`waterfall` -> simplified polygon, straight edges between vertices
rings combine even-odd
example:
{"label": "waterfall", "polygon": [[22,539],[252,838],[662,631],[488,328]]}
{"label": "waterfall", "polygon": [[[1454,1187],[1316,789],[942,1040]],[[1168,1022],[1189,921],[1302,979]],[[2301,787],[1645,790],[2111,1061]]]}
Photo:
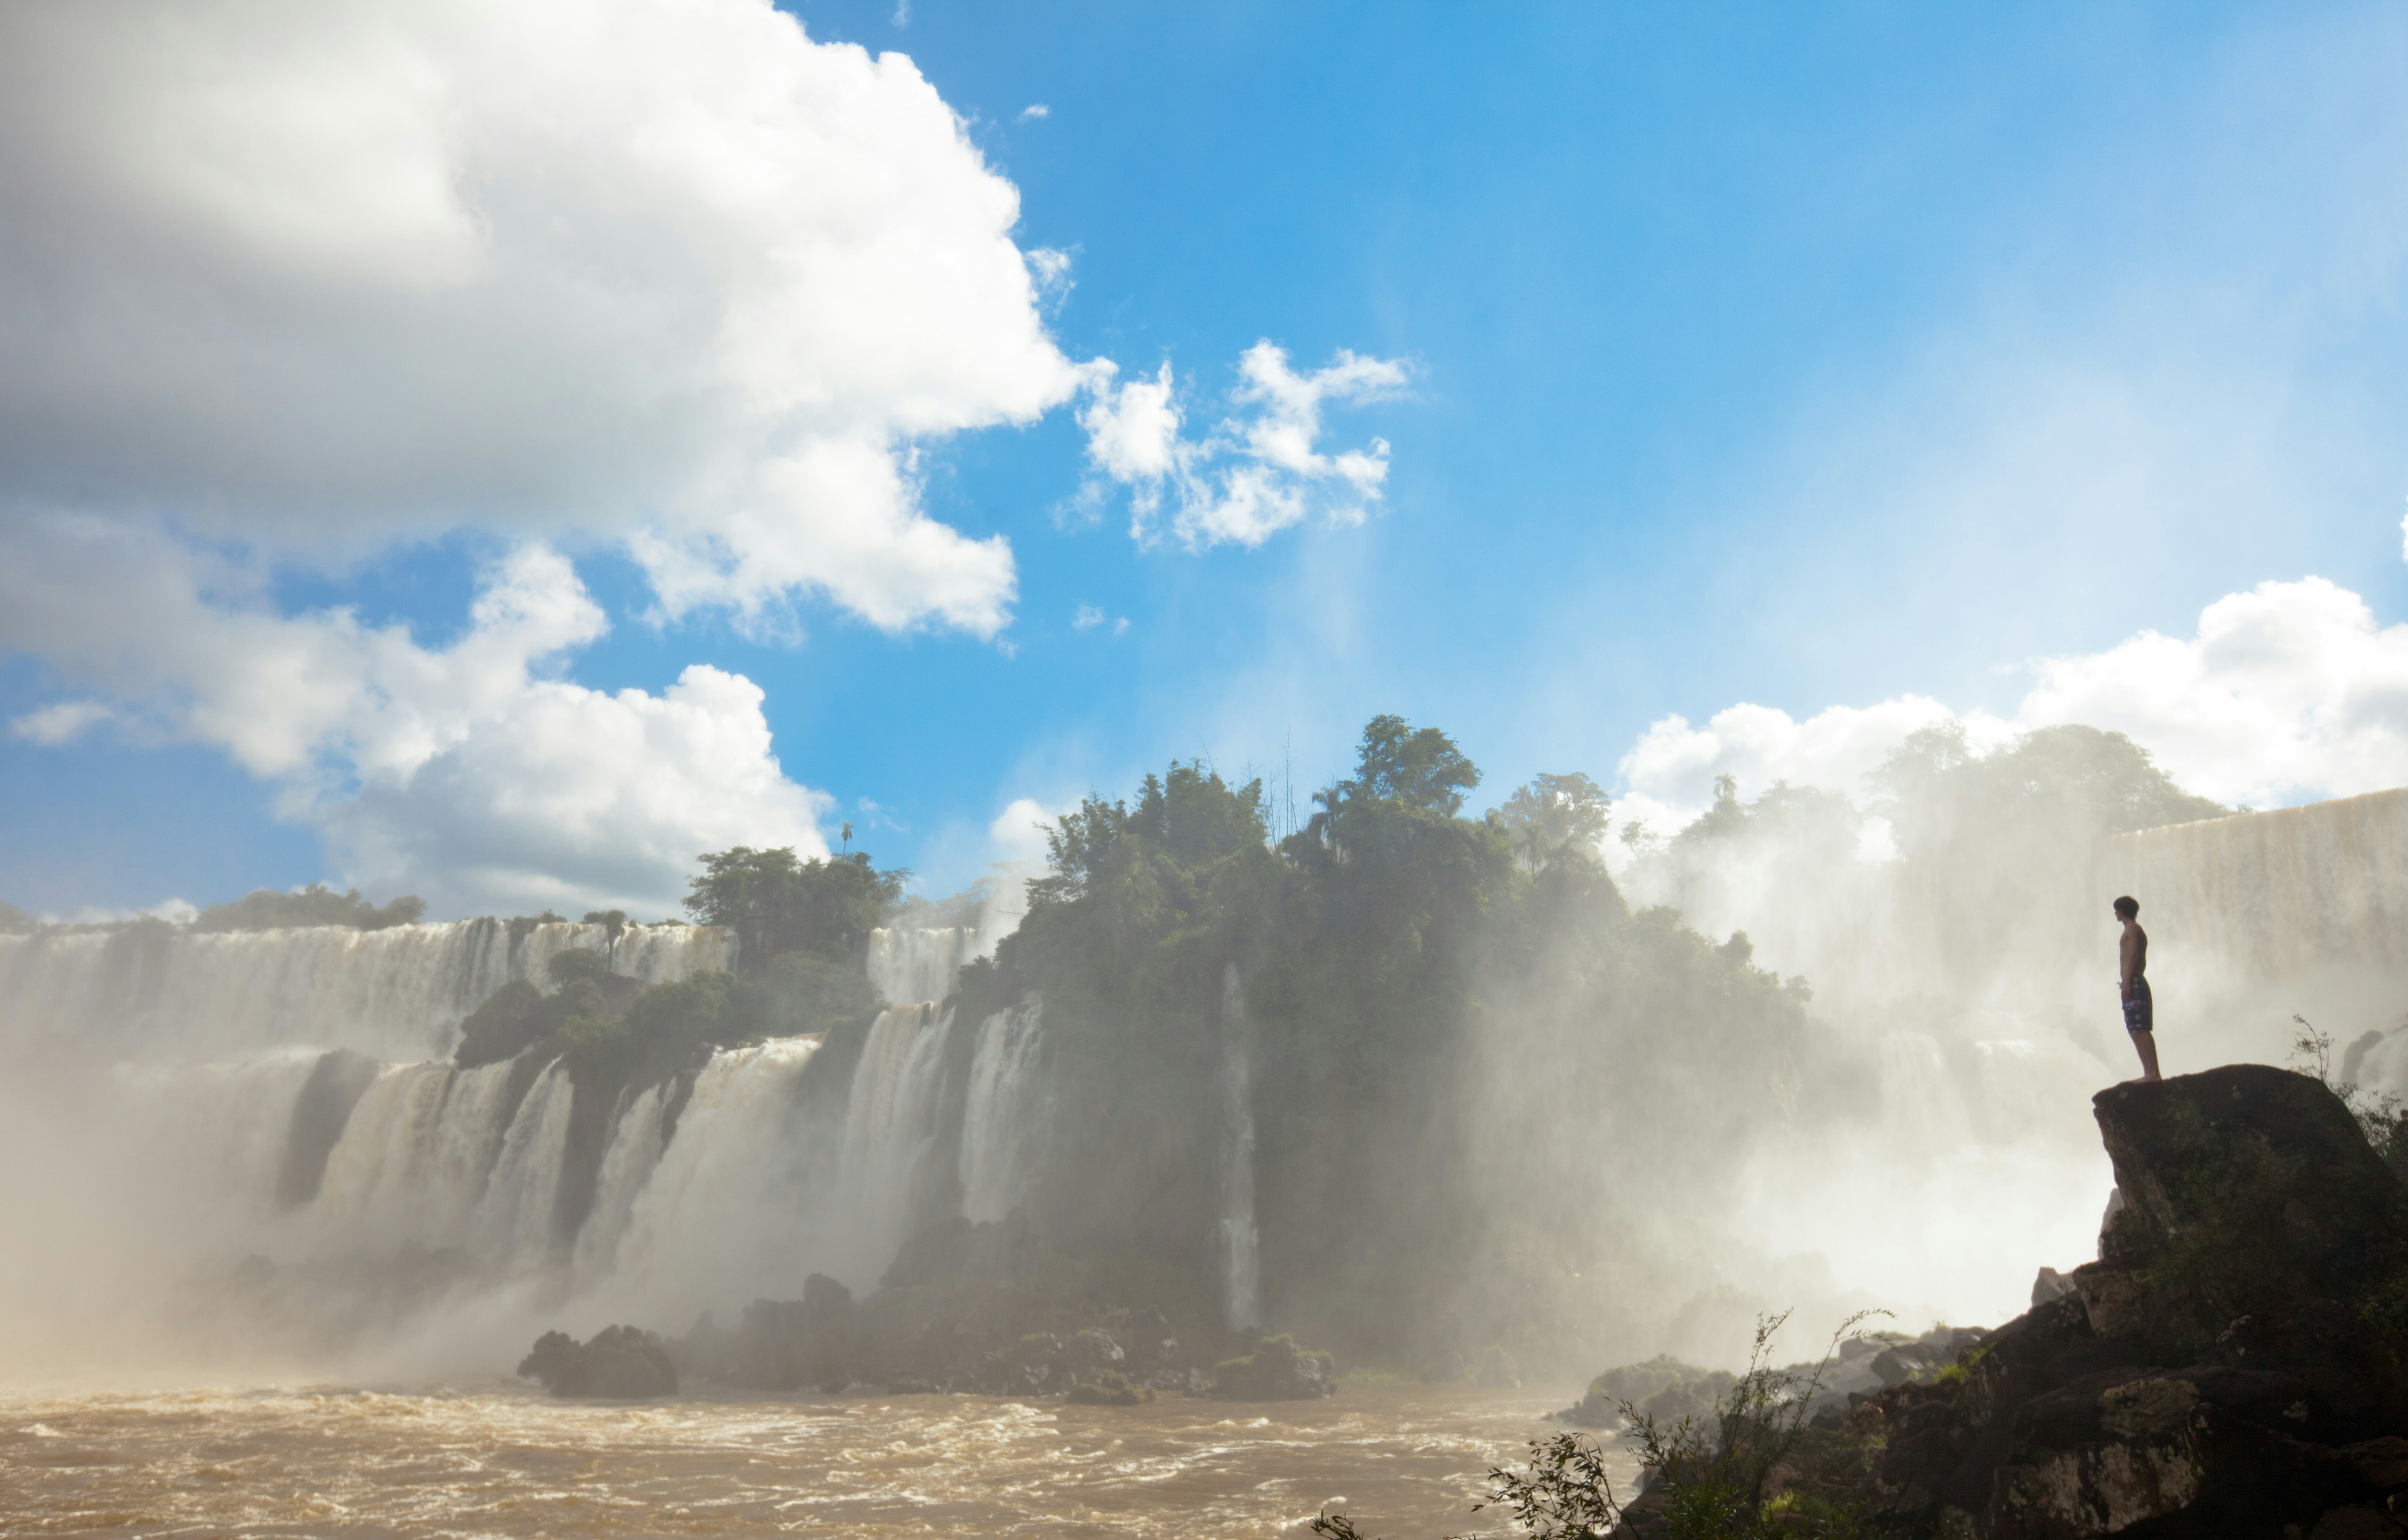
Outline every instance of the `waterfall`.
{"label": "waterfall", "polygon": [[666,1083],[634,1091],[617,1111],[598,1170],[593,1206],[576,1238],[571,1270],[580,1281],[606,1276],[614,1268],[619,1242],[632,1219],[634,1205],[652,1176],[664,1151],[666,1101],[672,1087]]}
{"label": "waterfall", "polygon": [[888,1003],[898,1005],[922,1002],[941,1002],[953,992],[961,967],[971,958],[980,934],[970,927],[881,927],[872,931],[866,967],[873,986]]}
{"label": "waterfall", "polygon": [[925,1004],[890,1008],[874,1023],[854,1073],[841,1139],[831,1222],[833,1244],[848,1260],[849,1271],[835,1274],[849,1283],[870,1281],[894,1255],[909,1226],[915,1178],[923,1159],[936,1142],[945,1045],[953,1022],[953,1011]]}
{"label": "waterfall", "polygon": [[[95,1062],[94,1150],[107,1152],[176,1257],[230,1260],[257,1253],[308,1277],[371,1274],[403,1248],[441,1254],[462,1285],[503,1313],[538,1300],[674,1326],[679,1312],[795,1295],[813,1271],[874,1290],[913,1226],[939,1217],[958,1176],[961,1211],[979,1222],[1001,1219],[1028,1194],[1047,1102],[1041,1007],[1035,999],[971,1023],[941,1005],[982,934],[968,927],[881,930],[868,958],[883,991],[907,1002],[883,1010],[843,1058],[822,1062],[819,1039],[781,1040],[716,1052],[694,1071],[627,1091],[599,1124],[600,1150],[571,1156],[586,1118],[566,1061],[524,1058],[464,1069],[448,1059],[462,1016],[512,978],[543,979],[550,961],[570,948],[609,953],[616,973],[663,982],[734,960],[728,933],[685,926],[630,929],[611,947],[601,925],[475,920],[362,932],[334,927],[205,935],[161,925],[0,937],[0,1057],[50,1053],[50,1034],[76,1034]],[[564,1218],[572,1158],[595,1160],[591,1207],[571,1231]]]}
{"label": "waterfall", "polygon": [[205,1248],[221,1252],[251,1244],[274,1220],[278,1189],[295,1105],[318,1062],[316,1054],[285,1052],[240,1062],[194,1065],[133,1064],[117,1066],[108,1078],[108,1099],[94,1110],[93,1158],[108,1160],[155,1220],[187,1232]]}
{"label": "waterfall", "polygon": [[1226,965],[1224,982],[1222,1088],[1225,1116],[1222,1170],[1223,1216],[1220,1224],[1225,1319],[1232,1331],[1259,1324],[1259,1245],[1254,1195],[1254,1142],[1246,1013],[1241,983],[1235,963]]}
{"label": "waterfall", "polygon": [[2292,980],[2324,966],[2368,967],[2394,975],[2408,970],[2408,790],[2395,790],[2300,806],[2159,828],[2112,837],[2101,846],[2095,910],[2103,916],[2112,898],[2128,892],[2139,897],[2152,942],[2151,963],[2218,982]]}
{"label": "waterfall", "polygon": [[604,926],[549,922],[527,927],[489,919],[363,931],[341,926],[204,934],[150,923],[102,931],[56,931],[0,937],[0,1038],[73,1033],[144,1057],[211,1058],[289,1046],[343,1047],[393,1062],[447,1055],[466,1015],[513,977],[542,979],[551,958],[569,948],[611,952],[614,970],[652,983],[733,963],[734,941],[724,930],[679,926],[629,928],[612,949]]}
{"label": "waterfall", "polygon": [[803,1074],[819,1045],[812,1039],[786,1039],[716,1054],[702,1071],[664,1148],[654,1119],[652,1163],[606,1253],[596,1248],[594,1272],[613,1275],[606,1291],[622,1294],[649,1310],[678,1313],[737,1304],[760,1296],[792,1297],[810,1271],[822,1269],[824,1244],[813,1220],[813,1176],[796,1114]]}
{"label": "waterfall", "polygon": [[508,1129],[503,1117],[512,1065],[504,1062],[464,1071],[439,1062],[383,1067],[354,1106],[326,1162],[324,1176],[304,1220],[322,1243],[387,1247],[407,1242],[437,1248],[462,1246]]}
{"label": "waterfall", "polygon": [[555,1208],[565,1169],[573,1091],[566,1064],[558,1061],[543,1071],[509,1121],[494,1172],[468,1222],[469,1245],[488,1265],[506,1272],[535,1271],[552,1260]]}
{"label": "waterfall", "polygon": [[1033,1173],[1026,1145],[1042,1119],[1038,1073],[1040,1056],[1041,1003],[1033,996],[1020,1005],[990,1016],[981,1026],[972,1062],[963,1127],[960,1173],[965,1214],[973,1222],[1001,1221],[1025,1195],[1025,1184]]}

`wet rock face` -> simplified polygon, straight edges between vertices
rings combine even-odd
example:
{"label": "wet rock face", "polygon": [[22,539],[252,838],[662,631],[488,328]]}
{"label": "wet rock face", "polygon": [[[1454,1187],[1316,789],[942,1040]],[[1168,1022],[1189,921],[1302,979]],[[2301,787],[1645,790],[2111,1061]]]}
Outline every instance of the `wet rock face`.
{"label": "wet rock face", "polygon": [[676,1371],[663,1342],[652,1333],[624,1325],[607,1328],[581,1346],[559,1331],[545,1333],[517,1370],[521,1376],[538,1380],[558,1396],[611,1399],[646,1399],[676,1393],[679,1385]]}

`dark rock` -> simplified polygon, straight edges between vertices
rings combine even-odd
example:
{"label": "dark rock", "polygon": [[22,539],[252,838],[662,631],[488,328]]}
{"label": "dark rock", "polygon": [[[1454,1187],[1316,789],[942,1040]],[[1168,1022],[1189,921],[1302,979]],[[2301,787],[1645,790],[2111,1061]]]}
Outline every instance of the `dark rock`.
{"label": "dark rock", "polygon": [[1334,1361],[1329,1353],[1300,1350],[1286,1334],[1262,1338],[1253,1354],[1216,1364],[1209,1393],[1216,1400],[1301,1400],[1333,1395],[1336,1390]]}
{"label": "dark rock", "polygon": [[546,1332],[518,1369],[520,1376],[538,1379],[557,1396],[611,1399],[645,1399],[676,1393],[678,1376],[665,1345],[652,1333],[624,1325],[607,1328],[580,1347],[562,1332]]}
{"label": "dark rock", "polygon": [[2229,1305],[2216,1324],[2263,1301],[2240,1297],[2249,1293],[2340,1292],[2387,1261],[2408,1229],[2408,1194],[2389,1173],[2340,1098],[2316,1079],[2267,1066],[2232,1065],[2163,1081],[2115,1086],[2094,1096],[2094,1109],[2127,1205],[2109,1227],[2114,1246],[2102,1250],[2102,1262],[2118,1270],[2166,1264],[2195,1273],[2190,1291],[2206,1304]]}
{"label": "dark rock", "polygon": [[566,1333],[555,1330],[544,1333],[538,1340],[529,1355],[519,1363],[516,1372],[519,1376],[537,1380],[548,1390],[555,1389],[580,1353],[580,1346]]}
{"label": "dark rock", "polygon": [[2379,1533],[2369,1525],[2392,1521],[2380,1501],[2408,1486],[2408,1398],[2393,1301],[2408,1296],[2408,1204],[2339,1099],[2317,1081],[2258,1066],[2236,1066],[2165,1082],[2114,1087],[2094,1100],[2123,1197],[2102,1230],[2100,1260],[2064,1276],[2042,1271],[2032,1311],[1984,1340],[1952,1334],[1886,1347],[1872,1362],[1886,1378],[1930,1348],[1951,1349],[1952,1368],[1927,1385],[1918,1373],[1856,1403],[1840,1434],[1870,1462],[1856,1495],[1884,1525],[2018,1540],[2107,1534],[2217,1536]]}

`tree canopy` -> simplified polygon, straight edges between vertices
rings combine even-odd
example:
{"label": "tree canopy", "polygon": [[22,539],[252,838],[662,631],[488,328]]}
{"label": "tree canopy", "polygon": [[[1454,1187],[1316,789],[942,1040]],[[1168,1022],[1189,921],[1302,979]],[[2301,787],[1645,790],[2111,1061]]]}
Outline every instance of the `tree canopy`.
{"label": "tree canopy", "polygon": [[355,888],[337,893],[322,883],[313,883],[296,892],[259,889],[242,898],[203,909],[191,925],[195,932],[231,932],[321,926],[344,926],[371,931],[417,921],[426,909],[423,900],[415,896],[398,897],[380,906],[370,904]]}
{"label": "tree canopy", "polygon": [[797,949],[848,962],[858,961],[885,911],[899,900],[910,873],[904,869],[877,870],[866,851],[826,858],[800,859],[793,848],[758,849],[740,846],[700,857],[705,871],[691,881],[684,907],[700,923],[729,927],[738,934],[738,968],[748,971]]}

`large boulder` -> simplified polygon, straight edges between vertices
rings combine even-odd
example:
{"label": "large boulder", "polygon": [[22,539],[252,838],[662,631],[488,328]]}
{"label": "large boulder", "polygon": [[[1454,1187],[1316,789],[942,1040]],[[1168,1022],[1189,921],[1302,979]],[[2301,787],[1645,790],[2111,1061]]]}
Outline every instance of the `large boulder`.
{"label": "large boulder", "polygon": [[1209,1392],[1213,1399],[1249,1401],[1312,1399],[1336,1393],[1334,1362],[1329,1352],[1299,1350],[1290,1336],[1283,1334],[1262,1338],[1251,1355],[1223,1362],[1215,1366]]}
{"label": "large boulder", "polygon": [[623,1325],[607,1328],[581,1346],[559,1331],[545,1333],[517,1370],[521,1376],[538,1380],[556,1396],[630,1400],[674,1394],[678,1388],[678,1375],[664,1343],[652,1333]]}
{"label": "large boulder", "polygon": [[2093,1328],[2103,1334],[2147,1339],[2160,1357],[2203,1354],[2236,1317],[2290,1309],[2320,1297],[2356,1301],[2383,1289],[2408,1265],[2408,1192],[2382,1163],[2342,1099],[2313,1077],[2261,1065],[2233,1065],[2169,1080],[2119,1085],[2094,1096],[2094,1109],[2124,1200],[2102,1232],[2100,1259],[2072,1274]]}

